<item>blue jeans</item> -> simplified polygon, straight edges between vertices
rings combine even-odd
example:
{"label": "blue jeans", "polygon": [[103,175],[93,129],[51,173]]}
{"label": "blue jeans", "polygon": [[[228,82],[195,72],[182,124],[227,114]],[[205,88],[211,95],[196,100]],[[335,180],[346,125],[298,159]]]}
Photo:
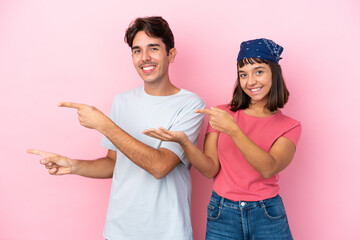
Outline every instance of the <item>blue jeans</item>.
{"label": "blue jeans", "polygon": [[276,197],[254,202],[234,201],[224,198],[213,192],[207,211],[207,219],[206,240],[288,240],[292,240],[293,239],[291,234],[284,206],[281,198],[278,194]]}

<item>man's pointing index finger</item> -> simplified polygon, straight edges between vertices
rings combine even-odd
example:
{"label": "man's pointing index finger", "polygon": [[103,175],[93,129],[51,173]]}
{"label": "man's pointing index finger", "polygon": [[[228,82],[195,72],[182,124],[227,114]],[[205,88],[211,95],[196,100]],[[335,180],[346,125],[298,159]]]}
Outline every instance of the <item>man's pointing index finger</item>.
{"label": "man's pointing index finger", "polygon": [[70,102],[62,102],[57,106],[61,107],[74,108],[79,109],[83,104],[76,103]]}

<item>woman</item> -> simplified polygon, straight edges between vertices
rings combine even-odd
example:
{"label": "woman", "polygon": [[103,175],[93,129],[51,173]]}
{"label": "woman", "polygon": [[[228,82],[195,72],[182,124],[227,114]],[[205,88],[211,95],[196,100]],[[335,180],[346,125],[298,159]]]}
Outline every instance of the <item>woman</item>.
{"label": "woman", "polygon": [[192,165],[208,178],[214,177],[212,196],[208,208],[208,217],[206,235],[206,239],[210,240],[231,239],[292,239],[283,203],[279,194],[278,173],[289,165],[293,158],[301,131],[301,126],[299,122],[283,114],[279,109],[285,105],[288,99],[289,93],[284,82],[279,61],[283,48],[269,39],[256,39],[241,43],[237,61],[238,77],[231,102],[227,105],[221,105],[216,108],[195,110],[199,113],[209,114],[209,124],[204,143],[204,153],[188,140],[187,136],[181,132],[172,131],[162,128],[145,130],[144,134],[165,141],[174,141],[179,143],[183,148]]}

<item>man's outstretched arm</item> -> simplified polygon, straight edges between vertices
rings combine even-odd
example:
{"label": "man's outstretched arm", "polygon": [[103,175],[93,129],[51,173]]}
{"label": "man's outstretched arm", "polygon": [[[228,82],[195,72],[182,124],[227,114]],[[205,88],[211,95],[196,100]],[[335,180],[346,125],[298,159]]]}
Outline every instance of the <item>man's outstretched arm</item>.
{"label": "man's outstretched arm", "polygon": [[114,145],[118,149],[133,162],[154,176],[155,178],[160,179],[164,177],[176,167],[180,163],[180,159],[176,154],[169,150],[161,147],[159,150],[150,147],[134,138],[124,131],[109,118],[96,108],[88,105],[68,102],[63,102],[58,106],[63,107],[74,108],[78,110],[79,120],[80,124],[85,127],[97,130],[108,138]]}
{"label": "man's outstretched arm", "polygon": [[71,159],[67,157],[53,153],[47,152],[41,150],[35,149],[28,149],[27,152],[33,154],[43,157],[39,162],[47,168],[49,173],[53,175],[58,175],[73,174],[93,178],[112,178],[113,173],[116,161],[116,151],[109,150],[106,157],[93,160],[79,160]]}

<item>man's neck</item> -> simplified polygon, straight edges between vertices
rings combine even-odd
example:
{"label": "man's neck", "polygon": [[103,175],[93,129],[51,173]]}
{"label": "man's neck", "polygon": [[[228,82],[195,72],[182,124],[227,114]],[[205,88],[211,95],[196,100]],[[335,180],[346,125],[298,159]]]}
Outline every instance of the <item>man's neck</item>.
{"label": "man's neck", "polygon": [[168,96],[173,95],[179,92],[181,90],[175,86],[169,81],[166,82],[162,83],[144,83],[144,89],[147,94],[154,96]]}

